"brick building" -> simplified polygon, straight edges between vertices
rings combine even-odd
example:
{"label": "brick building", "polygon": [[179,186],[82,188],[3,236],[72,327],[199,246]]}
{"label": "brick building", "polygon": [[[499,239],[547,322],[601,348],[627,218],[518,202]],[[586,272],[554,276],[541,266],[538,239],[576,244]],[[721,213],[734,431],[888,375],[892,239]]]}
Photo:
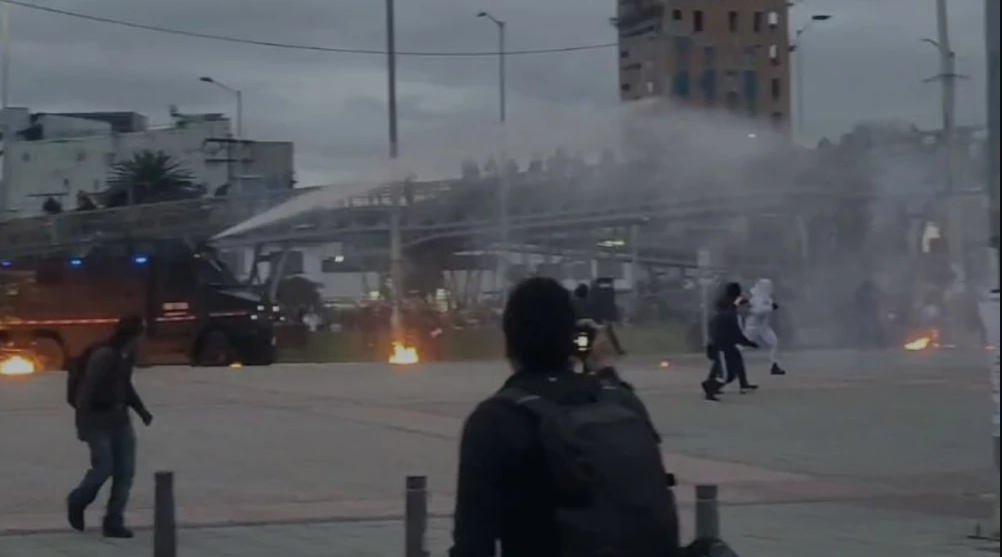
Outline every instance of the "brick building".
{"label": "brick building", "polygon": [[620,91],[622,100],[629,101],[654,96],[667,96],[698,107],[717,107],[750,117],[767,118],[786,128],[790,121],[790,37],[788,25],[788,6],[786,0],[618,0],[617,17],[613,20],[619,32]]}

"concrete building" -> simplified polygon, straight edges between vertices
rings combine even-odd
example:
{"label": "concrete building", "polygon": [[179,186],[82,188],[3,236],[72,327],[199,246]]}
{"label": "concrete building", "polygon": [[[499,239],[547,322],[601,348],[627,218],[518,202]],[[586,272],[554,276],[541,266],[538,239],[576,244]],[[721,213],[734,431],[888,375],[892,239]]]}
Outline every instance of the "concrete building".
{"label": "concrete building", "polygon": [[741,115],[769,118],[779,125],[787,126],[790,120],[790,39],[788,25],[788,1],[782,0],[618,0],[617,17],[613,20],[619,32],[619,70],[621,99],[628,101],[655,96],[669,97],[690,105],[709,108],[722,108]]}
{"label": "concrete building", "polygon": [[195,183],[205,185],[210,193],[230,184],[247,194],[266,189],[284,189],[292,186],[294,173],[294,144],[287,142],[232,142],[230,120],[218,114],[196,115],[172,114],[173,121],[170,126],[149,128],[145,116],[132,113],[29,114],[25,109],[18,109],[7,115],[13,129],[18,131],[17,140],[9,145],[10,159],[5,165],[6,218],[32,217],[42,213],[42,205],[49,198],[59,200],[66,209],[73,208],[77,192],[96,193],[106,189],[109,176],[115,164],[130,158],[138,151],[161,151],[172,157],[194,176]]}

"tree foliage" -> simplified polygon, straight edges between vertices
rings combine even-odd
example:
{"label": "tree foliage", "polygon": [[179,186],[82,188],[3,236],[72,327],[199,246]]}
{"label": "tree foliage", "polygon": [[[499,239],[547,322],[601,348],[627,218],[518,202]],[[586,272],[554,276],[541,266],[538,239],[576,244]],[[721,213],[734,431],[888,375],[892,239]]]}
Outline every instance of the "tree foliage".
{"label": "tree foliage", "polygon": [[162,151],[142,150],[134,153],[130,159],[118,162],[112,166],[108,182],[109,188],[104,194],[105,206],[112,207],[199,198],[206,193],[205,186],[194,184],[194,174],[179,161]]}

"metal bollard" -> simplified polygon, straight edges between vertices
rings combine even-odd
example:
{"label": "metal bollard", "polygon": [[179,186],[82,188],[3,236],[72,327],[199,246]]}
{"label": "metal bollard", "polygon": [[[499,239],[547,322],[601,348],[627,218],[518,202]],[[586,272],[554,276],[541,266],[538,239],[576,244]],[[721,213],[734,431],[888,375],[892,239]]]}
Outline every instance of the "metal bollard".
{"label": "metal bollard", "polygon": [[153,544],[153,557],[177,557],[177,530],[175,512],[174,487],[174,477],[173,472],[156,472],[155,479],[154,521]]}
{"label": "metal bollard", "polygon": [[718,497],[719,490],[717,485],[697,485],[695,489],[696,494],[695,509],[695,527],[697,539],[721,539],[720,528],[719,503]]}
{"label": "metal bollard", "polygon": [[428,518],[428,505],[427,478],[423,476],[407,476],[406,481],[405,504],[405,557],[428,557],[428,553],[425,548],[425,541]]}

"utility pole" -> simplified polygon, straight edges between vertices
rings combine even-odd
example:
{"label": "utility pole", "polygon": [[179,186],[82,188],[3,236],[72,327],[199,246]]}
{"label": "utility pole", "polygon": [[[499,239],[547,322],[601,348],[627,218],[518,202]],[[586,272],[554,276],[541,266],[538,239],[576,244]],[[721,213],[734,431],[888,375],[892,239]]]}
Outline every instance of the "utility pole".
{"label": "utility pole", "polygon": [[966,232],[964,224],[962,199],[958,194],[955,182],[956,120],[956,81],[959,77],[956,72],[955,64],[956,58],[951,46],[949,30],[949,18],[946,0],[936,0],[937,40],[927,39],[923,40],[936,47],[939,54],[939,74],[929,81],[940,81],[942,90],[941,94],[943,130],[941,150],[945,188],[949,245],[952,263],[959,266],[966,292],[971,279],[966,254]]}
{"label": "utility pole", "polygon": [[399,150],[397,100],[395,21],[395,0],[386,0],[386,29],[388,117],[389,150],[391,169],[391,215],[390,238],[390,271],[392,298],[391,330],[394,342],[403,342],[401,308],[403,288],[402,247],[402,207],[401,184],[396,183],[397,177]]}
{"label": "utility pole", "polygon": [[[999,235],[1000,231],[999,214],[999,179],[1000,171],[999,160],[1000,96],[1000,5],[999,0],[985,0],[987,79],[988,128],[989,132],[987,144],[987,178],[986,182],[990,211],[990,234],[995,251],[996,263],[995,305],[992,311],[994,319],[998,318],[998,289],[1000,285],[999,268]],[[999,423],[999,353],[998,340],[996,336],[996,359],[993,371],[994,407],[994,417],[993,445],[996,476],[993,512],[989,526],[990,534],[997,540],[1000,534],[999,487],[998,483],[1000,458]]]}
{"label": "utility pole", "polygon": [[2,33],[2,40],[0,58],[0,116],[0,133],[2,133],[3,156],[2,161],[2,180],[0,180],[0,221],[9,218],[13,145],[16,140],[16,133],[11,126],[9,110],[9,83],[11,47],[10,20],[11,5],[6,2],[0,2],[0,33]]}

